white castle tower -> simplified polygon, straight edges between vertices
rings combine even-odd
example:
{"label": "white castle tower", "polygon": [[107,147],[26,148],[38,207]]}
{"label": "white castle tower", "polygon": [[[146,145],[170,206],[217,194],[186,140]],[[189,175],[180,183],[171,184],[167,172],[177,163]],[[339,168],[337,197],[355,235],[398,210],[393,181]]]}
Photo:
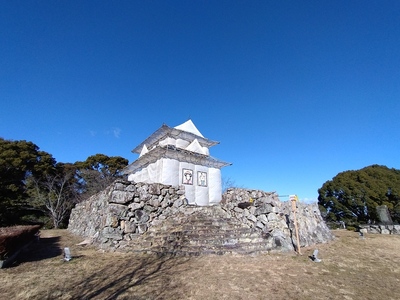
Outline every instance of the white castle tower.
{"label": "white castle tower", "polygon": [[221,174],[221,168],[231,164],[215,159],[209,155],[209,148],[219,143],[205,138],[204,137],[190,119],[186,122],[173,128],[166,125],[163,125],[132,151],[139,154],[139,158],[127,167],[124,173],[128,175],[128,181],[151,183],[159,183],[176,186],[185,185],[185,196],[190,204],[205,206],[220,203],[222,195]]}

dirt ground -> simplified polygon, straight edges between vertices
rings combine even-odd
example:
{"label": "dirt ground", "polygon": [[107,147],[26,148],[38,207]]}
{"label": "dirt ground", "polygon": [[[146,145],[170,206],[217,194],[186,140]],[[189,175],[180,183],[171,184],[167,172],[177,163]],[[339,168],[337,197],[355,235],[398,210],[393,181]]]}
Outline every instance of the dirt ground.
{"label": "dirt ground", "polygon": [[[157,257],[152,255],[117,253],[105,253],[91,246],[77,246],[82,239],[72,235],[67,230],[46,230],[41,232],[41,240],[19,256],[19,261],[12,267],[0,270],[0,299],[375,299],[400,299],[400,236],[378,235],[368,235],[362,240],[357,233],[343,230],[334,231],[335,240],[327,244],[322,244],[312,248],[302,248],[302,256],[295,253],[277,254],[266,254],[254,256],[235,256],[231,255],[194,257]],[[63,247],[70,247],[73,258],[70,262],[63,262]],[[317,247],[321,263],[312,262],[309,257]]]}

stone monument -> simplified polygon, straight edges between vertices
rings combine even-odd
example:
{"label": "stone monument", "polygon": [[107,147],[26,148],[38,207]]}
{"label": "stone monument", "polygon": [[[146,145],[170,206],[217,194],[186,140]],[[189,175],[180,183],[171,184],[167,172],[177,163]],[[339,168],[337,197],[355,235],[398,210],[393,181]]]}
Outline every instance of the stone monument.
{"label": "stone monument", "polygon": [[376,209],[379,220],[381,224],[386,225],[392,225],[393,223],[393,222],[390,215],[388,208],[386,205],[380,205],[382,206],[377,206]]}

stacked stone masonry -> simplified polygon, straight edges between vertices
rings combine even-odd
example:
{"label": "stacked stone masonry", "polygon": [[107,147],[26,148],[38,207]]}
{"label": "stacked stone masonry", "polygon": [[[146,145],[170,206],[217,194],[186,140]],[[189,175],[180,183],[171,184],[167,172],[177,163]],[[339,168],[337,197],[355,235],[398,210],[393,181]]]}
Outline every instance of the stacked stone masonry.
{"label": "stacked stone masonry", "polygon": [[360,225],[360,232],[365,233],[384,234],[400,234],[400,225],[396,224],[397,225],[371,225],[367,224],[369,225]]}
{"label": "stacked stone masonry", "polygon": [[[93,239],[96,244],[105,249],[110,250],[141,252],[171,253],[179,255],[191,255],[237,253],[259,253],[294,250],[296,243],[292,206],[290,202],[281,202],[276,194],[255,190],[229,189],[225,192],[219,205],[205,207],[188,205],[186,200],[184,186],[176,187],[159,184],[134,183],[119,180],[103,191],[76,206],[72,211],[68,229],[74,234]],[[301,247],[309,246],[330,241],[333,237],[321,216],[317,204],[305,204],[297,202],[296,214]]]}

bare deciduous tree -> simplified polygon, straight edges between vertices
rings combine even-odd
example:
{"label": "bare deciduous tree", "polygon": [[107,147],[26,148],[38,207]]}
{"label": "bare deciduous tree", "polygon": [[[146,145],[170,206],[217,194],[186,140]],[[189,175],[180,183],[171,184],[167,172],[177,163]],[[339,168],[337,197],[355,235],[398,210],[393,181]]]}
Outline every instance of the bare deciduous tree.
{"label": "bare deciduous tree", "polygon": [[73,187],[74,172],[70,171],[55,175],[48,175],[40,181],[34,178],[31,178],[34,189],[34,201],[38,204],[45,207],[48,214],[53,224],[54,228],[59,228],[70,212],[76,198],[75,195],[75,190]]}

